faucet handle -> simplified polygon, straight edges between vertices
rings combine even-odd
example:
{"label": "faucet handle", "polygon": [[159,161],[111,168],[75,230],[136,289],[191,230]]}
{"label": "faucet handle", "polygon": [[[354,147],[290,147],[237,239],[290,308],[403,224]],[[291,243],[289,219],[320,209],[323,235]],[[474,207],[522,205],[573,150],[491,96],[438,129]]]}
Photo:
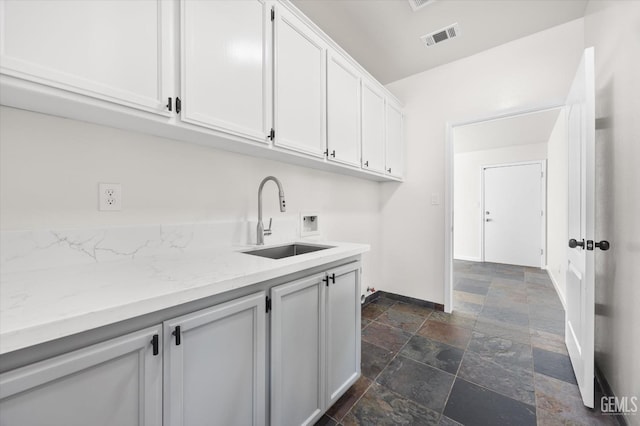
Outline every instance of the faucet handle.
{"label": "faucet handle", "polygon": [[270,218],[269,223],[269,225],[267,229],[264,229],[264,235],[271,235],[272,233],[271,229],[272,223],[272,218]]}

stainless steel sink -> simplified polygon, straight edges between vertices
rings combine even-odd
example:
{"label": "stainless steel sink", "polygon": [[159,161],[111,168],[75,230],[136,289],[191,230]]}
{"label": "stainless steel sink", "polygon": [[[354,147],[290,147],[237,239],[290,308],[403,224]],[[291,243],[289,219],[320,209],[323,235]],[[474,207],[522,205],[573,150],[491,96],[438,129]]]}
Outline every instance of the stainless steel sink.
{"label": "stainless steel sink", "polygon": [[258,256],[274,259],[278,259],[290,257],[305,254],[334,247],[330,246],[314,245],[301,244],[296,243],[297,244],[292,244],[267,248],[256,249],[244,252],[242,253]]}

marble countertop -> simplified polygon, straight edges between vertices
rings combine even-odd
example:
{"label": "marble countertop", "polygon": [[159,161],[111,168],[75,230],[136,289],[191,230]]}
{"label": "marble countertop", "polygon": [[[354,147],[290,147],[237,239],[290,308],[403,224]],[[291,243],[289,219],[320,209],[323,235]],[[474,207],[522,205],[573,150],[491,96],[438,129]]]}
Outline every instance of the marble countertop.
{"label": "marble countertop", "polygon": [[10,273],[0,275],[0,354],[6,353],[178,305],[243,287],[361,254],[369,250],[369,245],[337,242],[318,242],[333,248],[277,260],[244,254],[250,247],[220,248],[180,254],[169,254],[106,262]]}

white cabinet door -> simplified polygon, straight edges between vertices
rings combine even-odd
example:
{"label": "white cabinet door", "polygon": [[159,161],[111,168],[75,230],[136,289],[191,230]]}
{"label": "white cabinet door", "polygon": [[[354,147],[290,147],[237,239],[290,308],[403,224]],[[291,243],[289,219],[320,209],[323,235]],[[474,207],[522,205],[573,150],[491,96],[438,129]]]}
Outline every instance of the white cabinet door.
{"label": "white cabinet door", "polygon": [[[162,377],[161,326],[156,326],[15,370],[0,375],[0,423],[4,426],[43,426],[56,425],[75,426],[98,425],[117,425],[128,426],[139,425],[156,426],[162,423]],[[154,339],[157,343],[154,352]]]}
{"label": "white cabinet door", "polygon": [[385,164],[385,149],[384,145],[385,137],[385,100],[383,95],[377,90],[363,80],[362,89],[362,168],[364,169],[383,173]]}
{"label": "white cabinet door", "polygon": [[360,75],[346,60],[336,53],[330,51],[327,56],[328,60],[327,71],[327,125],[328,133],[327,148],[329,160],[356,166],[360,166],[360,148],[361,144],[360,133],[361,124],[360,119]]}
{"label": "white cabinet door", "polygon": [[192,124],[229,132],[267,143],[267,128],[272,125],[267,110],[270,94],[267,58],[267,47],[271,32],[270,11],[262,0],[239,1],[235,0],[217,1],[201,1],[181,0],[182,31],[181,35],[182,67],[182,106],[181,119]]}
{"label": "white cabinet door", "polygon": [[164,322],[165,344],[165,403],[164,426],[191,426],[209,424],[248,426],[266,424],[265,410],[266,392],[265,371],[266,363],[265,340],[266,331],[265,292],[255,294]]}
{"label": "white cabinet door", "polygon": [[403,136],[403,115],[400,107],[387,100],[386,105],[386,161],[385,172],[389,175],[401,178],[403,174],[403,151],[404,147]]}
{"label": "white cabinet door", "polygon": [[328,272],[330,279],[326,294],[326,315],[327,379],[327,405],[329,406],[339,399],[360,376],[361,309],[360,304],[360,272],[358,267],[348,265]]}
{"label": "white cabinet door", "polygon": [[0,2],[0,14],[2,18],[0,52],[0,73],[69,91],[165,115],[170,115],[165,106],[173,86],[173,59],[171,41],[173,33],[171,2],[159,0],[151,1],[119,1],[103,0],[81,1],[56,1],[42,0],[20,1],[11,0]]}
{"label": "white cabinet door", "polygon": [[325,101],[326,97],[325,87],[326,77],[326,48],[320,37],[316,34],[303,22],[283,7],[277,7],[275,20],[274,61],[275,84],[274,91],[275,145],[319,157],[323,157],[326,147],[325,127],[326,119]]}
{"label": "white cabinet door", "polygon": [[272,302],[271,335],[271,424],[280,426],[314,424],[325,410],[324,391],[324,294],[325,286],[322,274],[275,287],[271,291]]}

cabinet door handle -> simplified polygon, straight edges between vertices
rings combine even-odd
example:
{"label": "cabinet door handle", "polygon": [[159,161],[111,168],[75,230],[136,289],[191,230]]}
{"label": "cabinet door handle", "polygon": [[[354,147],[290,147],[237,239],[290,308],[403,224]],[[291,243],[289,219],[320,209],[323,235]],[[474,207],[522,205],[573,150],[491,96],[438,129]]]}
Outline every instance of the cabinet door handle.
{"label": "cabinet door handle", "polygon": [[330,276],[329,277],[334,285],[335,283],[335,273],[334,273]]}
{"label": "cabinet door handle", "polygon": [[325,283],[326,286],[330,285],[329,284],[329,278],[330,280],[329,276],[324,276],[326,277],[321,280]]}
{"label": "cabinet door handle", "polygon": [[175,336],[175,342],[176,346],[180,345],[181,343],[181,328],[180,326],[176,326],[174,329],[174,331],[172,333],[173,336]]}
{"label": "cabinet door handle", "polygon": [[364,162],[364,166],[369,167],[369,163],[370,162],[366,161]]}
{"label": "cabinet door handle", "polygon": [[388,173],[391,173],[391,170],[393,169],[389,168],[387,169]]}
{"label": "cabinet door handle", "polygon": [[153,355],[156,356],[159,354],[159,338],[158,334],[154,334],[156,335],[153,335],[151,342],[153,349]]}
{"label": "cabinet door handle", "polygon": [[170,97],[168,97],[168,102],[166,106],[169,112],[170,111],[171,113],[172,109],[172,98]]}
{"label": "cabinet door handle", "polygon": [[332,150],[331,155],[331,157],[335,158],[336,156],[336,151],[334,150]]}

